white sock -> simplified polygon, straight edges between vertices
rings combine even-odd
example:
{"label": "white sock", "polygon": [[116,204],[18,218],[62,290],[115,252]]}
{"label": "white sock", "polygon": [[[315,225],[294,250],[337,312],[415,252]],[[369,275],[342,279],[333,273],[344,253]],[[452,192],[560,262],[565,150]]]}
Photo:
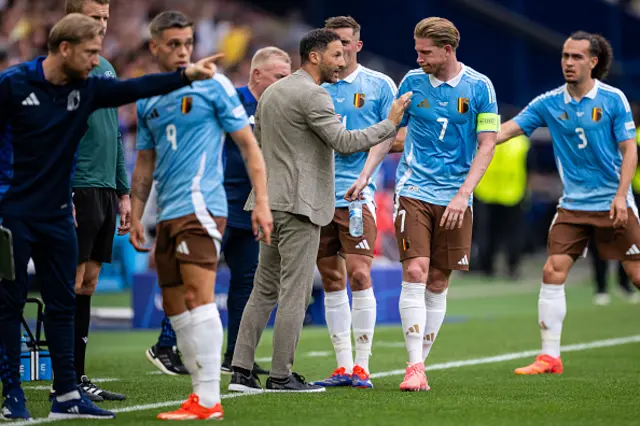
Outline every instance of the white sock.
{"label": "white sock", "polygon": [[560,285],[551,285],[542,283],[539,295],[538,309],[539,311],[539,324],[541,329],[542,347],[542,353],[554,357],[560,357],[560,344],[563,321],[567,312],[564,284]]}
{"label": "white sock", "polygon": [[426,320],[425,290],[426,286],[422,283],[415,283],[403,282],[399,302],[399,307],[406,347],[408,352],[408,360],[411,365],[422,361],[422,352],[423,330]]}
{"label": "white sock", "polygon": [[192,316],[190,311],[185,311],[184,313],[169,317],[169,319],[176,335],[178,349],[179,349],[186,369],[190,374],[194,393],[197,393],[199,386],[199,370],[196,361],[196,349],[192,334],[193,330],[192,321]]}
{"label": "white sock", "polygon": [[216,303],[210,303],[191,310],[192,319],[193,337],[195,343],[196,353],[196,360],[199,367],[199,388],[197,392],[200,405],[207,408],[211,408],[220,402],[220,386],[221,364],[223,337],[223,329],[218,309]]}
{"label": "white sock", "polygon": [[325,314],[328,330],[330,334],[337,360],[338,368],[344,367],[346,372],[351,374],[353,369],[353,358],[351,340],[351,312],[349,308],[349,303],[347,289],[335,292],[325,292],[324,305],[325,303]]}
{"label": "white sock", "polygon": [[427,318],[424,332],[424,336],[422,346],[422,354],[423,362],[425,362],[428,356],[445,318],[447,302],[446,296],[447,298],[448,289],[446,289],[441,293],[433,293],[427,289],[425,293],[425,301],[427,314],[426,318]]}
{"label": "white sock", "polygon": [[359,366],[369,373],[369,359],[371,355],[371,350],[376,320],[376,299],[372,288],[364,290],[352,292],[352,319],[355,342],[355,364]]}

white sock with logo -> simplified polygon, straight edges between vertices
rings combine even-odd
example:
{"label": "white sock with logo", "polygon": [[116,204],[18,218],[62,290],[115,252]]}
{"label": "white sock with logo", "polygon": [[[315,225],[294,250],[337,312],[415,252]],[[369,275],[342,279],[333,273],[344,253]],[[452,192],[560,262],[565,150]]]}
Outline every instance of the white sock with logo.
{"label": "white sock with logo", "polygon": [[218,309],[216,303],[210,303],[191,310],[193,334],[193,339],[195,343],[196,353],[196,361],[199,368],[199,388],[197,394],[200,401],[200,405],[207,408],[211,408],[220,402],[220,386],[221,364],[223,337],[223,329]]}
{"label": "white sock with logo", "polygon": [[428,356],[445,318],[447,303],[447,297],[448,289],[446,289],[441,293],[434,293],[427,289],[425,293],[425,301],[427,313],[427,318],[424,332],[424,336],[422,346],[422,352],[423,362],[425,362]]}
{"label": "white sock with logo", "polygon": [[564,284],[560,285],[552,285],[542,283],[539,295],[538,310],[539,308],[539,324],[541,329],[542,347],[542,353],[556,358],[560,356],[560,342],[563,322],[567,312],[565,292]]}
{"label": "white sock with logo", "polygon": [[352,318],[355,343],[355,364],[359,366],[369,373],[369,358],[370,358],[376,320],[376,301],[373,290],[374,289],[370,288],[365,290],[352,292]]}
{"label": "white sock with logo", "polygon": [[351,325],[352,321],[347,290],[343,290],[334,292],[325,292],[324,296],[325,314],[328,329],[336,356],[338,368],[344,367],[347,374],[351,374],[353,369],[353,358],[351,338]]}
{"label": "white sock with logo", "polygon": [[193,335],[192,316],[190,310],[178,315],[170,316],[168,317],[176,335],[177,345],[182,357],[185,367],[190,374],[194,393],[197,393],[199,386],[199,370],[196,361],[196,352],[195,343],[193,340]]}
{"label": "white sock with logo", "polygon": [[422,361],[422,349],[423,333],[427,315],[425,301],[425,294],[426,286],[422,283],[415,283],[403,282],[399,302],[399,307],[406,347],[408,354],[408,360],[411,365]]}

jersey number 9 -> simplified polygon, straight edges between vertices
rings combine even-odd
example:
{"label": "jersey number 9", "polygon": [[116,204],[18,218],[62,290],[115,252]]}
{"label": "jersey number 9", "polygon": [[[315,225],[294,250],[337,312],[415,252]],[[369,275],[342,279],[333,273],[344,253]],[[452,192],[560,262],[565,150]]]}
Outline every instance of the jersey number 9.
{"label": "jersey number 9", "polygon": [[166,128],[166,137],[172,148],[172,150],[176,151],[177,149],[177,130],[175,125],[173,124],[168,124]]}

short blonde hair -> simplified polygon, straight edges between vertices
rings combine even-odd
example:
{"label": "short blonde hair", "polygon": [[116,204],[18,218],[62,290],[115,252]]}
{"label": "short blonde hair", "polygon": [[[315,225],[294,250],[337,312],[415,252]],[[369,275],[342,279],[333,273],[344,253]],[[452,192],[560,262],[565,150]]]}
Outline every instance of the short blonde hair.
{"label": "short blonde hair", "polygon": [[425,18],[416,25],[413,37],[418,38],[431,39],[436,46],[443,47],[446,45],[450,45],[454,51],[458,48],[460,41],[460,34],[458,30],[452,22],[444,18],[434,17]]}
{"label": "short blonde hair", "polygon": [[57,53],[62,42],[68,42],[72,44],[78,44],[96,37],[97,36],[104,37],[105,31],[99,22],[87,16],[77,13],[72,13],[65,16],[54,25],[49,34],[47,44],[49,52],[53,53]]}
{"label": "short blonde hair", "polygon": [[250,70],[251,74],[255,69],[260,67],[272,58],[277,58],[285,62],[290,64],[291,62],[290,56],[283,50],[272,46],[259,49],[254,55],[251,62]]}

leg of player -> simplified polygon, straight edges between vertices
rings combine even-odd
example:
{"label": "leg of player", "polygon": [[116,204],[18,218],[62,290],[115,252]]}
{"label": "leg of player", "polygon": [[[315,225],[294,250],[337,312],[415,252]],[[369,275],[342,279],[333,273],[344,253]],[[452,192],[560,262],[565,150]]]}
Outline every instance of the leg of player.
{"label": "leg of player", "polygon": [[325,379],[314,383],[324,387],[352,386],[353,358],[351,336],[352,316],[349,305],[349,301],[346,286],[346,277],[347,273],[344,259],[336,254],[328,257],[320,257],[317,261],[317,266],[322,278],[324,294],[325,317],[328,329],[336,356],[337,366],[331,376]]}
{"label": "leg of player", "polygon": [[426,321],[422,346],[422,354],[423,362],[425,362],[436,339],[445,317],[446,313],[448,288],[451,270],[443,269],[439,269],[432,266],[429,271],[428,277],[427,288],[425,294],[425,302],[427,313]]}
{"label": "leg of player", "polygon": [[624,260],[622,264],[627,275],[635,287],[640,291],[640,260]]}
{"label": "leg of player", "polygon": [[374,334],[377,307],[371,281],[371,266],[373,258],[365,255],[355,254],[346,254],[346,265],[352,292],[352,323],[356,349],[355,354],[355,364],[352,375],[352,386],[360,388],[373,388],[370,378],[369,361]]}
{"label": "leg of player", "polygon": [[[223,329],[218,309],[214,301],[214,286],[219,248],[212,238],[205,242],[200,234],[194,235],[185,233],[183,238],[177,237],[176,244],[192,248],[178,255],[179,271],[183,285],[183,295],[187,310],[178,313],[182,306],[171,306],[175,311],[167,312],[170,316],[184,359],[185,365],[192,376],[193,392],[187,401],[176,411],[159,414],[157,418],[167,420],[205,419],[223,419],[223,411],[220,402],[220,384]],[[216,227],[213,223],[211,227]]]}
{"label": "leg of player", "polygon": [[108,391],[102,389],[90,381],[85,373],[86,351],[91,315],[91,299],[96,289],[101,268],[101,263],[91,260],[78,265],[76,272],[75,286],[76,300],[75,329],[75,347],[74,356],[76,368],[76,379],[80,389],[91,401],[116,400],[124,400],[126,395]]}
{"label": "leg of player", "polygon": [[403,279],[399,302],[399,306],[403,332],[408,355],[408,365],[404,379],[400,386],[401,391],[420,391],[429,390],[424,369],[422,354],[423,331],[427,320],[427,313],[425,301],[425,295],[430,259],[426,257],[414,257],[406,259],[402,262],[403,272]]}
{"label": "leg of player", "polygon": [[567,309],[564,285],[569,271],[574,263],[574,256],[563,254],[553,254],[548,257],[543,269],[543,281],[539,295],[538,308],[539,318],[538,322],[541,330],[542,352],[531,365],[514,370],[516,374],[525,375],[548,373],[561,374],[563,369],[560,353],[560,346],[562,327]]}

